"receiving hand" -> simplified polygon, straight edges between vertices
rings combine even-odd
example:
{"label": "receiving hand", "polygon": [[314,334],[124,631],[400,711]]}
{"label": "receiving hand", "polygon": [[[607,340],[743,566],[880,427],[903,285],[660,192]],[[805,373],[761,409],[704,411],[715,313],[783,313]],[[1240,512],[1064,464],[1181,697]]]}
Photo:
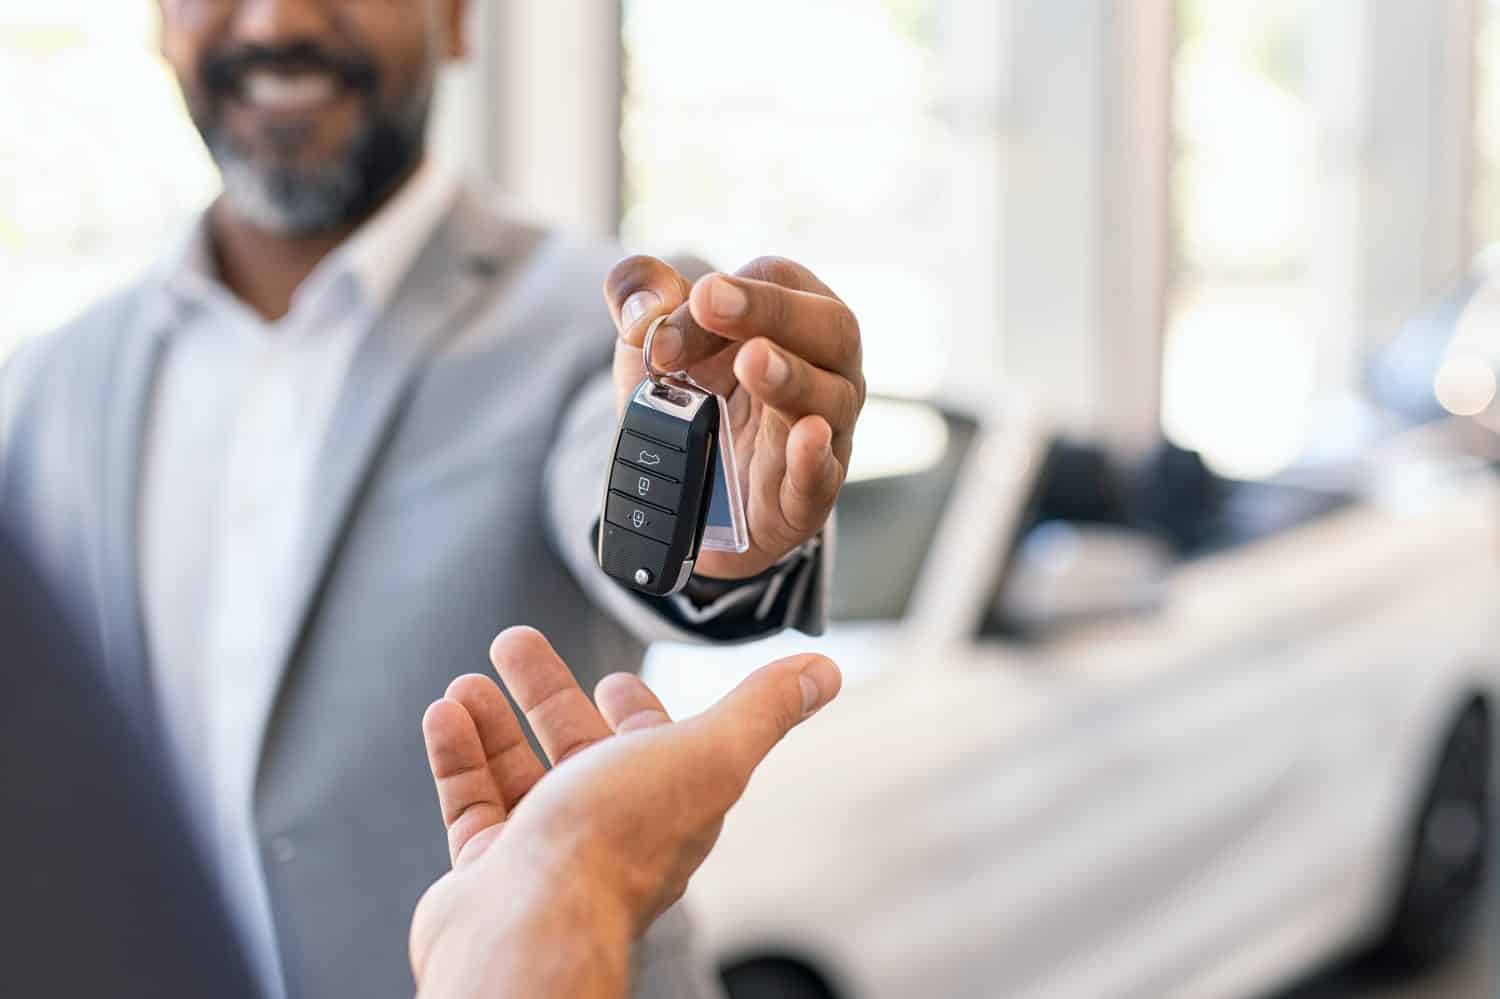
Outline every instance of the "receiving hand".
{"label": "receiving hand", "polygon": [[693,284],[656,257],[635,256],[617,263],[606,280],[605,293],[620,336],[614,358],[614,378],[621,406],[644,377],[641,347],[652,320],[670,313],[653,340],[653,365],[660,371],[686,370],[697,382],[726,399],[746,507],[751,548],[745,554],[703,551],[695,568],[700,575],[726,579],[746,578],[761,572],[821,530],[830,515],[847,472],[854,428],[866,397],[859,324],[852,312],[805,267],[777,258],[758,259],[730,276],[713,273]]}
{"label": "receiving hand", "polygon": [[738,800],[756,766],[791,729],[834,698],[841,683],[837,668],[822,656],[798,656],[763,667],[708,711],[687,721],[671,722],[657,697],[638,678],[620,673],[600,682],[592,704],[546,639],[532,629],[516,628],[499,635],[491,649],[492,661],[554,768],[547,770],[532,750],[508,701],[493,680],[475,675],[458,678],[423,718],[423,730],[454,867],[424,894],[413,920],[410,946],[414,971],[423,995],[611,996],[624,993],[630,943],[676,900],[715,843],[727,810]]}

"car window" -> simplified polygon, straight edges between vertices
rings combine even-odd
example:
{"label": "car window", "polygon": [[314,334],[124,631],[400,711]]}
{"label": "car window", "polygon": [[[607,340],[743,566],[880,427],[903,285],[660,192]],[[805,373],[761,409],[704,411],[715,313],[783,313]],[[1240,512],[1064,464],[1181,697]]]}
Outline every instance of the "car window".
{"label": "car window", "polygon": [[1015,622],[1008,619],[1002,597],[1012,580],[1014,564],[1022,542],[1030,533],[1042,524],[1055,521],[1096,524],[1123,524],[1128,516],[1123,483],[1105,448],[1059,439],[1049,445],[1024,505],[1018,528],[1005,547],[1004,566],[996,573],[994,587],[986,604],[987,610],[980,627],[979,638],[1020,638],[1022,634]]}
{"label": "car window", "polygon": [[1262,481],[1229,479],[1213,473],[1198,454],[1165,442],[1139,462],[1120,463],[1102,446],[1059,439],[1050,445],[1016,535],[1011,540],[979,636],[1021,638],[1028,631],[1007,616],[1006,588],[1012,585],[1014,564],[1023,541],[1042,525],[1088,525],[1115,529],[1157,541],[1173,562],[1186,562],[1266,539],[1346,508],[1355,498],[1349,491],[1298,484],[1278,477]]}
{"label": "car window", "polygon": [[978,433],[975,420],[922,403],[883,398],[870,400],[859,424],[850,475],[838,504],[838,555],[835,561],[831,614],[835,620],[883,620],[904,617],[925,559]]}

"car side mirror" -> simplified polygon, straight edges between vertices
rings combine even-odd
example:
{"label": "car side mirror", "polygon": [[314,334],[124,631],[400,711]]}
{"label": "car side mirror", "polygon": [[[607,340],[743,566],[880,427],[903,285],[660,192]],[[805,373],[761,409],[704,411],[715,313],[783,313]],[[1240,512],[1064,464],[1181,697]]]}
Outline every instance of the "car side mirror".
{"label": "car side mirror", "polygon": [[1022,538],[1000,597],[999,615],[1013,630],[1026,635],[1048,635],[1066,627],[1114,617],[1136,615],[1160,608],[1165,600],[1167,578],[1174,559],[1172,550],[1163,540],[1142,531],[1106,525],[1053,521],[1039,525]]}

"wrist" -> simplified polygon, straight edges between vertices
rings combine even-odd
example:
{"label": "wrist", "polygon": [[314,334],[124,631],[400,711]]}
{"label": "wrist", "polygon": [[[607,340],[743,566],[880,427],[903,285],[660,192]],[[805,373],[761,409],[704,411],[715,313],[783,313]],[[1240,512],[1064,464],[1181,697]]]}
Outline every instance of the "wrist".
{"label": "wrist", "polygon": [[509,865],[512,871],[474,870],[484,886],[503,885],[500,906],[463,915],[455,914],[426,959],[419,996],[434,999],[453,997],[488,997],[499,999],[553,995],[598,999],[624,997],[628,985],[634,924],[618,898],[582,874],[576,864],[553,864],[545,862]]}
{"label": "wrist", "polygon": [[[632,924],[616,901],[601,891],[570,885],[567,874],[552,880],[552,889],[532,907],[532,911],[508,937],[507,954],[499,965],[510,985],[500,996],[563,996],[596,999],[624,997],[629,987]],[[523,975],[516,972],[521,968],[529,969]]]}

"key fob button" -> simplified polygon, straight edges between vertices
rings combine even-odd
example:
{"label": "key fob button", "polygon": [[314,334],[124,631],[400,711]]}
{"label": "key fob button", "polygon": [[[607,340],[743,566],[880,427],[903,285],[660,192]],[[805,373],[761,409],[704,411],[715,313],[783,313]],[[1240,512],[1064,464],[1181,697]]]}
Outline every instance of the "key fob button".
{"label": "key fob button", "polygon": [[629,412],[626,423],[627,428],[638,432],[643,436],[666,443],[673,448],[680,451],[687,449],[690,437],[690,423],[644,406],[634,406]]}
{"label": "key fob button", "polygon": [[673,510],[677,508],[681,493],[680,484],[635,466],[617,462],[611,479],[610,488],[614,491],[653,505]]}
{"label": "key fob button", "polygon": [[612,492],[609,499],[606,517],[607,522],[666,544],[672,542],[677,519],[670,514]]}
{"label": "key fob button", "polygon": [[617,453],[619,459],[655,474],[682,481],[686,470],[686,455],[659,443],[628,432],[622,433]]}

